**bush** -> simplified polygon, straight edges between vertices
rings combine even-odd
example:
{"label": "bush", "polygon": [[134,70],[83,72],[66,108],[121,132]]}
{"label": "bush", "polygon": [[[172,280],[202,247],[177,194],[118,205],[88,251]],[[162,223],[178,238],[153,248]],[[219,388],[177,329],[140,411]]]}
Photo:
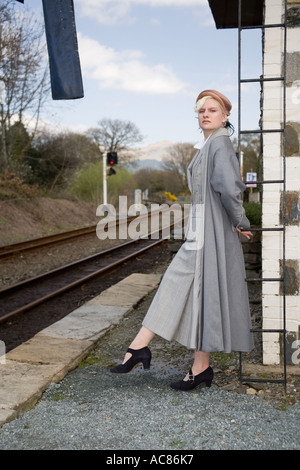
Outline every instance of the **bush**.
{"label": "bush", "polygon": [[38,185],[33,185],[31,186],[25,183],[22,178],[21,178],[14,173],[8,171],[3,174],[0,174],[0,198],[1,200],[18,198],[31,199],[36,197],[40,195],[40,191],[39,190]]}
{"label": "bush", "polygon": [[262,214],[262,207],[261,203],[251,202],[244,202],[243,204],[247,218],[249,219],[251,225],[256,226],[261,226]]}
{"label": "bush", "polygon": [[103,175],[102,167],[101,163],[85,164],[80,171],[75,176],[70,188],[71,192],[80,199],[89,202],[99,203],[102,187],[102,173]]}
{"label": "bush", "polygon": [[[103,202],[103,169],[102,162],[98,162],[96,163],[91,163],[84,165],[80,171],[78,172],[73,181],[70,189],[73,194],[84,201],[99,204]],[[134,189],[132,187],[132,175],[125,168],[119,167],[115,167],[116,174],[108,177],[107,182],[107,191],[108,203],[113,204],[117,204],[119,195],[124,195],[129,193],[133,193]]]}

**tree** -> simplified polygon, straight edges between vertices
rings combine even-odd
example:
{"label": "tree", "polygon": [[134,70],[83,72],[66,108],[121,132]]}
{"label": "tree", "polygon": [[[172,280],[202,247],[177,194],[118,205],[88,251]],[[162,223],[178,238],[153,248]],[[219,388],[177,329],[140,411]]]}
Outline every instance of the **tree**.
{"label": "tree", "polygon": [[123,161],[129,161],[131,157],[129,150],[136,144],[143,141],[143,137],[136,125],[129,121],[122,121],[117,119],[113,120],[106,118],[98,121],[98,127],[89,129],[87,134],[96,142],[103,153],[112,152],[119,152]]}
{"label": "tree", "polygon": [[188,191],[187,178],[187,169],[189,164],[194,156],[196,152],[193,144],[187,143],[179,143],[172,146],[169,151],[169,155],[164,160],[164,165],[167,170],[172,171],[177,174],[177,178],[181,180],[182,187],[181,191]]}
{"label": "tree", "polygon": [[[16,132],[11,132],[12,127],[17,120],[20,131],[24,122],[24,116],[25,112],[33,117],[37,123],[42,104],[48,95],[49,81],[47,71],[48,67],[44,60],[45,52],[45,44],[42,40],[43,34],[43,25],[31,16],[15,11],[14,2],[7,0],[0,6],[0,126],[1,139],[0,150],[0,161],[2,170],[9,168],[16,148],[14,139],[17,138],[20,144],[20,139]],[[25,147],[19,149],[19,154],[23,155],[30,144],[30,140]]]}
{"label": "tree", "polygon": [[144,168],[134,173],[134,179],[136,187],[137,187],[143,191],[147,189],[149,190],[150,199],[153,198],[154,200],[161,199],[166,191],[173,193],[178,195],[182,190],[182,182],[178,175],[178,173],[172,170],[159,170],[148,168]]}
{"label": "tree", "polygon": [[25,157],[25,161],[30,167],[35,178],[34,182],[37,182],[42,185],[53,191],[55,187],[65,185],[73,175],[75,171],[82,167],[84,163],[95,162],[100,156],[98,147],[87,136],[71,132],[64,132],[59,134],[40,133],[36,137],[30,150]]}
{"label": "tree", "polygon": [[[241,136],[240,149],[243,153],[243,179],[245,182],[247,172],[257,172],[257,180],[261,179],[261,146],[260,137],[258,137],[254,134],[246,134]],[[233,144],[237,149],[237,141],[236,138],[233,142]]]}

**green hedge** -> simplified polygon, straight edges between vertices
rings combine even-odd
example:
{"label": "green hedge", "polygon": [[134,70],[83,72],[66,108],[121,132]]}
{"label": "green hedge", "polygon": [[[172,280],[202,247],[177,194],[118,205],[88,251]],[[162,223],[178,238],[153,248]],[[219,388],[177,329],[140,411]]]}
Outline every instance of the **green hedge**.
{"label": "green hedge", "polygon": [[262,210],[262,205],[261,203],[251,202],[244,202],[243,204],[247,218],[249,219],[251,225],[256,226],[261,226]]}

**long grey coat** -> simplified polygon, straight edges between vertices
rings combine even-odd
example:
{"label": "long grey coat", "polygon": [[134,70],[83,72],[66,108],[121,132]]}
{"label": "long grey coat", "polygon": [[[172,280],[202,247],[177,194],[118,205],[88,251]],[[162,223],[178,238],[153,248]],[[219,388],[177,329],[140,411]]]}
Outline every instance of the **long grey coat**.
{"label": "long grey coat", "polygon": [[236,227],[250,228],[250,224],[245,215],[240,194],[246,189],[241,179],[238,162],[227,131],[221,128],[211,135],[202,149],[197,152],[188,169],[188,180],[192,196],[192,207],[186,240],[169,266],[143,322],[145,327],[168,340],[175,340],[191,349],[209,352],[216,351],[250,351],[253,347],[250,319],[248,293],[246,282],[243,254]]}

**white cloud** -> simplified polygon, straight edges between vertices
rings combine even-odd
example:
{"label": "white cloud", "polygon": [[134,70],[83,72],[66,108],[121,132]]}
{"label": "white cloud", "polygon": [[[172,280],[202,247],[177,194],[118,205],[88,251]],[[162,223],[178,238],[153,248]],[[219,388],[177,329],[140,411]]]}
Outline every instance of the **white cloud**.
{"label": "white cloud", "polygon": [[112,48],[101,44],[95,40],[78,33],[78,38],[81,66],[86,77],[94,79],[98,82],[101,88],[108,88],[153,94],[170,94],[177,93],[184,90],[187,86],[187,84],[178,79],[170,67],[163,64],[159,64],[152,66],[147,65],[142,52],[138,50],[129,50],[117,51]]}
{"label": "white cloud", "polygon": [[95,18],[99,23],[113,24],[125,18],[128,20],[133,21],[133,19],[128,16],[132,7],[137,6],[162,7],[198,7],[202,5],[207,5],[207,0],[77,0],[77,4],[79,7],[82,15]]}

